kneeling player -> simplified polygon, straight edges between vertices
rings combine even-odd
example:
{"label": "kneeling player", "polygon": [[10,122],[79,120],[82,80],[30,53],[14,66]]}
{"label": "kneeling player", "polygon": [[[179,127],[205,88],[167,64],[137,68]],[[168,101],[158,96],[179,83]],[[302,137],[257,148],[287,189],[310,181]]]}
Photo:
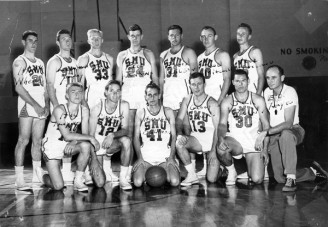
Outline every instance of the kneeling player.
{"label": "kneeling player", "polygon": [[[74,181],[74,189],[80,191],[84,191],[88,190],[87,186],[83,183],[83,174],[89,160],[90,154],[94,149],[99,151],[99,142],[92,136],[88,135],[88,130],[89,112],[87,108],[81,105],[83,94],[83,88],[81,84],[77,83],[70,83],[66,89],[66,99],[69,101],[64,105],[62,104],[57,106],[54,110],[49,123],[45,137],[43,140],[43,153],[46,164],[48,170],[48,174],[44,174],[41,168],[38,168],[37,173],[40,180],[46,185],[56,190],[61,190],[64,186],[63,176],[60,167],[61,159],[65,156],[71,156],[78,153],[77,162],[77,169]],[[93,169],[93,174],[97,185],[103,185],[105,181],[105,177],[100,168]],[[82,130],[82,134],[76,132],[79,125],[81,125]],[[95,155],[91,155],[91,163],[93,163],[97,159],[92,158]]]}
{"label": "kneeling player", "polygon": [[[132,189],[131,184],[127,181],[130,177],[128,172],[131,153],[131,141],[128,136],[129,108],[129,103],[125,101],[121,100],[121,86],[119,81],[112,80],[108,82],[105,88],[105,95],[106,99],[103,99],[91,109],[90,118],[90,135],[94,135],[101,145],[100,149],[97,153],[98,160],[103,164],[103,155],[111,155],[121,150],[121,164],[119,182],[120,180],[120,187],[124,190]],[[108,181],[115,181],[112,176],[114,174],[105,174]],[[108,170],[104,169],[106,173]]]}
{"label": "kneeling player", "polygon": [[[261,141],[256,142],[258,134],[260,120],[264,130],[269,129],[268,114],[263,97],[249,91],[248,90],[249,79],[246,71],[240,70],[236,70],[232,82],[235,88],[235,92],[225,98],[224,99],[221,104],[221,113],[218,136],[219,140],[217,152],[220,160],[227,168],[229,172],[226,182],[226,185],[234,185],[237,177],[236,171],[234,167],[232,157],[237,158],[241,158],[241,155],[245,155],[248,171],[248,175],[254,183],[262,183],[264,176],[264,167],[268,161],[267,147],[268,145],[268,138]],[[227,125],[229,125],[229,131],[227,134]]]}
{"label": "kneeling player", "polygon": [[178,166],[175,160],[175,143],[176,139],[175,122],[174,114],[172,109],[164,107],[160,102],[160,89],[155,83],[151,83],[146,86],[145,95],[147,106],[139,109],[137,111],[135,119],[134,144],[138,159],[133,168],[133,181],[136,187],[141,187],[145,179],[145,173],[147,169],[153,165],[158,165],[164,168],[167,173],[167,181],[173,186],[178,186],[180,182],[180,175]]}
{"label": "kneeling player", "polygon": [[[196,72],[190,75],[189,80],[190,86],[193,94],[185,97],[180,108],[177,119],[177,133],[178,135],[176,143],[177,151],[180,158],[185,166],[188,174],[185,180],[181,182],[181,186],[188,186],[199,182],[198,178],[195,172],[195,167],[191,162],[190,152],[191,153],[207,152],[207,180],[214,183],[218,178],[219,166],[219,160],[217,159],[215,150],[217,141],[217,127],[219,120],[219,107],[217,101],[213,98],[205,93],[205,76],[201,73]],[[191,128],[191,132],[190,136],[182,135],[183,119],[187,112]]]}

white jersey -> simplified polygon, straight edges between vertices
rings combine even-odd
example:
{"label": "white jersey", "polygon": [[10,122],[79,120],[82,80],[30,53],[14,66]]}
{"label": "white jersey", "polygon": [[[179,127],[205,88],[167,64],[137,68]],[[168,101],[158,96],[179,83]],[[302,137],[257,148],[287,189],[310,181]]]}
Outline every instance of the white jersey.
{"label": "white jersey", "polygon": [[243,153],[255,152],[255,141],[258,135],[258,131],[259,125],[260,120],[258,111],[253,102],[252,98],[253,94],[252,92],[248,92],[248,96],[246,102],[241,102],[236,98],[234,93],[231,94],[233,101],[233,105],[228,117],[229,133],[228,131],[227,136],[230,136],[236,139],[240,143],[243,148]]}
{"label": "white jersey", "polygon": [[273,127],[285,121],[284,113],[286,108],[288,108],[292,106],[296,106],[295,111],[293,125],[299,124],[299,107],[298,96],[294,88],[285,84],[283,84],[283,88],[278,96],[273,96],[273,92],[270,88],[266,88],[264,92],[264,96],[267,108],[268,108],[270,115],[270,126]]}
{"label": "white jersey", "polygon": [[153,165],[157,165],[166,161],[166,157],[167,159],[170,155],[171,151],[170,145],[171,137],[171,130],[169,121],[166,116],[164,111],[164,107],[162,106],[157,114],[154,115],[150,113],[147,107],[143,108],[145,113],[140,127],[141,137],[142,142],[141,145],[141,151],[143,159]]}
{"label": "white jersey", "polygon": [[254,93],[256,93],[256,92],[258,85],[258,80],[259,76],[258,76],[256,63],[250,57],[250,51],[254,48],[256,48],[254,46],[250,46],[244,53],[240,55],[238,51],[238,54],[237,52],[234,58],[234,65],[235,69],[240,69],[244,70],[248,72],[249,81],[248,90]]}
{"label": "white jersey", "polygon": [[209,110],[208,106],[208,102],[211,97],[212,96],[207,96],[201,105],[196,105],[194,102],[194,95],[192,95],[188,104],[187,108],[187,112],[192,132],[191,131],[191,136],[192,136],[196,137],[202,146],[202,148],[203,152],[207,152],[211,150],[212,146],[214,130],[213,120],[212,119],[212,115]]}
{"label": "white jersey", "polygon": [[58,54],[55,55],[60,59],[61,63],[61,67],[57,70],[55,77],[55,80],[54,87],[56,91],[56,97],[58,101],[59,104],[65,104],[67,101],[65,97],[66,93],[66,88],[67,84],[74,82],[78,82],[77,64],[75,59],[71,57],[70,58],[71,62],[68,62],[62,57]]}
{"label": "white jersey", "polygon": [[[64,155],[64,149],[67,143],[68,142],[65,142],[63,137],[59,129],[59,125],[56,121],[54,122],[50,120],[47,129],[45,136],[43,140],[43,144],[44,152],[49,159],[61,159]],[[62,116],[65,120],[65,128],[68,128],[70,132],[72,132],[76,133],[79,125],[81,124],[82,120],[82,110],[80,105],[80,107],[77,114],[78,115],[71,119],[71,115],[68,108],[67,104],[61,104],[65,109],[65,114]]]}
{"label": "white jersey", "polygon": [[[98,117],[96,129],[95,137],[100,144],[101,144],[109,133],[113,133],[117,131],[121,125],[122,119],[123,117],[121,111],[121,102],[120,100],[116,108],[112,113],[108,113],[106,110],[106,100],[102,98],[101,103],[101,109],[99,114]],[[101,150],[97,151],[97,155],[102,155],[106,154],[106,149],[101,148],[99,149]]]}
{"label": "white jersey", "polygon": [[184,45],[176,54],[171,54],[171,48],[161,53],[160,57],[163,59],[164,75],[163,101],[163,105],[166,107],[169,107],[174,110],[178,110],[184,97],[189,94],[189,82],[188,82],[190,74],[190,66],[184,61],[182,57],[182,53],[184,49]]}
{"label": "white jersey", "polygon": [[197,59],[198,63],[198,70],[204,75],[206,80],[205,93],[211,96],[216,100],[218,100],[220,96],[224,81],[223,78],[223,71],[222,67],[215,59],[215,55],[219,50],[219,48],[217,48],[209,54],[207,56],[204,51],[201,55],[199,55]]}
{"label": "white jersey", "polygon": [[105,53],[101,53],[103,54],[99,57],[96,57],[88,52],[86,54],[88,57],[88,62],[85,69],[85,76],[87,88],[85,94],[86,99],[88,102],[89,107],[92,108],[100,99],[104,98],[104,96],[105,88],[108,82],[109,81],[113,79],[111,74],[112,66],[107,58]]}
{"label": "white jersey", "polygon": [[[44,97],[46,82],[45,73],[45,69],[43,61],[35,57],[35,62],[30,61],[29,59],[22,55],[18,57],[20,57],[24,60],[26,64],[26,68],[23,72],[23,77],[21,81],[15,81],[15,83],[20,83],[29,94],[41,107],[45,107],[45,97]],[[19,95],[18,98],[18,117],[34,117],[39,118],[33,107],[22,99]],[[46,118],[44,117],[39,117],[42,118]]]}
{"label": "white jersey", "polygon": [[126,51],[126,55],[122,63],[123,76],[122,99],[128,101],[130,105],[130,109],[137,109],[145,103],[144,95],[145,87],[149,84],[151,80],[152,70],[149,60],[146,58],[143,47],[138,53],[134,54],[128,48]]}

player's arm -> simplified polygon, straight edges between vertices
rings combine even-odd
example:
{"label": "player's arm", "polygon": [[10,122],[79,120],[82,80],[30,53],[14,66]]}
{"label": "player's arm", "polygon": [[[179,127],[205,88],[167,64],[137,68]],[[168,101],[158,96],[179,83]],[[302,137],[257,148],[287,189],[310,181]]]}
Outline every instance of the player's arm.
{"label": "player's arm", "polygon": [[208,107],[210,112],[212,116],[212,121],[214,128],[213,138],[212,147],[210,153],[215,153],[216,149],[216,147],[218,139],[218,129],[220,117],[220,110],[217,102],[212,98],[211,98],[208,103]]}
{"label": "player's arm", "polygon": [[95,137],[97,124],[98,118],[98,117],[100,113],[102,102],[97,103],[90,111],[89,126],[89,132],[88,134]]}
{"label": "player's arm", "polygon": [[123,60],[126,54],[126,53],[127,52],[123,51],[119,53],[117,57],[117,60],[116,65],[117,63],[116,72],[116,80],[120,82],[122,85],[123,79],[123,71],[122,67],[123,63]]}
{"label": "player's arm", "polygon": [[223,99],[223,100],[220,107],[220,117],[217,134],[218,140],[218,144],[220,149],[225,150],[229,147],[228,146],[225,142],[225,137],[227,132],[228,118],[229,112],[232,105],[231,102],[232,102],[231,97],[232,96],[228,96]]}
{"label": "player's arm", "polygon": [[185,47],[182,53],[182,57],[185,62],[188,63],[188,64],[190,68],[190,74],[191,74],[198,71],[198,67],[197,56],[194,50],[191,50],[193,49]]}
{"label": "player's arm", "polygon": [[218,105],[220,105],[222,101],[227,94],[230,86],[231,84],[231,62],[229,54],[226,52],[218,52],[215,56],[216,61],[221,64],[222,68],[223,79],[223,83],[220,96],[218,100]]}
{"label": "player's arm", "polygon": [[165,71],[164,67],[163,60],[164,59],[160,58],[160,69],[159,80],[159,84],[161,92],[161,97],[163,97],[164,80],[165,75]]}
{"label": "player's arm", "polygon": [[189,96],[185,97],[183,100],[177,116],[176,121],[176,130],[177,136],[179,136],[183,134],[183,132],[182,134],[184,126],[183,124],[183,120],[187,112],[188,101],[189,102],[191,98],[190,94]]}
{"label": "player's arm", "polygon": [[176,136],[175,121],[175,117],[172,109],[170,108],[165,108],[164,110],[166,115],[168,119],[170,124],[171,140],[171,145],[170,143],[171,148],[170,159],[175,159],[176,149],[175,145],[176,141]]}
{"label": "player's arm", "polygon": [[82,134],[89,134],[89,119],[90,113],[88,108],[82,105],[81,106],[82,115],[81,128]]}
{"label": "player's arm", "polygon": [[109,78],[113,79],[113,71],[114,61],[113,57],[108,54],[105,54],[108,61],[111,67],[109,69],[108,74]]}
{"label": "player's arm", "polygon": [[47,87],[48,93],[50,100],[53,105],[54,109],[59,104],[58,100],[56,96],[56,91],[54,86],[55,82],[56,73],[57,71],[60,67],[61,63],[59,58],[55,56],[49,60],[47,64],[46,77],[47,83]]}
{"label": "player's arm", "polygon": [[155,57],[152,51],[151,51],[147,49],[145,49],[144,53],[146,58],[148,59],[151,65],[151,70],[152,74],[151,76],[152,82],[153,82],[158,85],[159,85],[158,70],[157,70]]}
{"label": "player's arm", "polygon": [[263,62],[263,58],[261,50],[258,48],[253,48],[255,49],[251,50],[250,55],[251,59],[255,62],[256,66],[256,68],[258,75],[258,84],[256,93],[259,95],[263,94],[262,93],[265,81],[264,72]]}
{"label": "player's arm", "polygon": [[120,138],[124,136],[128,136],[129,128],[128,123],[129,125],[129,112],[130,106],[129,108],[129,103],[125,101],[122,101],[121,104],[121,109],[123,118],[122,119],[121,125],[121,129],[113,133],[114,134],[114,138],[116,139]]}
{"label": "player's arm", "polygon": [[77,65],[78,69],[77,71],[78,71],[79,80],[82,84],[84,88],[85,85],[85,70],[87,66],[89,59],[87,54],[83,54],[85,55],[80,56],[77,61]]}
{"label": "player's arm", "polygon": [[140,127],[145,114],[144,109],[145,108],[141,108],[137,110],[135,117],[134,135],[133,144],[134,142],[134,147],[138,160],[143,160],[143,159],[140,147],[141,147],[140,140]]}

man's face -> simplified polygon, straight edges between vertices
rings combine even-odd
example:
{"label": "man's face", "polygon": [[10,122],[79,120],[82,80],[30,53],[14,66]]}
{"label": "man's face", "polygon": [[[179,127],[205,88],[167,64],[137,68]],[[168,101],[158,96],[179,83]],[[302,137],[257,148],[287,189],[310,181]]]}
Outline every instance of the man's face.
{"label": "man's face", "polygon": [[241,27],[237,29],[237,34],[236,36],[238,44],[241,45],[246,43],[250,40],[251,36],[249,33],[248,29],[243,27]]}
{"label": "man's face", "polygon": [[57,41],[57,45],[59,46],[61,50],[70,51],[70,50],[72,47],[72,40],[70,35],[68,34],[61,34],[59,37],[59,41]]}
{"label": "man's face", "polygon": [[105,91],[106,98],[115,103],[117,103],[121,98],[121,90],[120,86],[116,84],[113,84],[108,87],[108,90]]}
{"label": "man's face", "polygon": [[270,89],[275,89],[282,85],[284,78],[284,76],[280,76],[279,72],[277,68],[270,68],[266,73],[266,77],[267,83]]}
{"label": "man's face", "polygon": [[180,32],[179,29],[172,29],[174,30],[169,30],[168,38],[169,42],[170,40],[171,46],[176,46],[180,45],[182,40],[183,36]]}
{"label": "man's face", "polygon": [[202,78],[200,77],[196,77],[198,78],[194,78],[190,80],[190,87],[192,91],[193,94],[197,96],[199,96],[203,94],[205,89],[205,84]]}
{"label": "man's face", "polygon": [[103,42],[103,38],[101,37],[100,33],[96,32],[91,32],[89,37],[88,38],[88,42],[93,49],[100,49]]}
{"label": "man's face", "polygon": [[154,106],[158,105],[160,97],[160,95],[157,89],[153,88],[148,88],[146,91],[145,98],[146,102],[150,105],[148,106]]}
{"label": "man's face", "polygon": [[246,75],[244,74],[236,74],[233,81],[232,82],[234,86],[236,91],[240,93],[242,93],[246,91],[247,91],[248,87],[249,80],[248,80]]}
{"label": "man's face", "polygon": [[32,53],[36,53],[35,52],[37,48],[38,38],[32,35],[30,35],[26,38],[27,39],[22,41],[22,42],[25,48],[25,51]]}
{"label": "man's face", "polygon": [[204,30],[206,29],[202,30],[200,37],[200,40],[203,44],[205,48],[208,48],[214,45],[215,45],[215,40],[217,39],[217,35],[214,35],[214,32],[210,29],[208,29]]}
{"label": "man's face", "polygon": [[80,104],[82,102],[83,92],[83,91],[82,87],[77,86],[73,86],[69,88],[67,92],[66,96],[69,102],[71,102],[75,104]]}
{"label": "man's face", "polygon": [[135,30],[137,31],[129,31],[128,39],[130,40],[131,45],[136,46],[140,46],[142,38],[143,38],[143,36],[139,30]]}

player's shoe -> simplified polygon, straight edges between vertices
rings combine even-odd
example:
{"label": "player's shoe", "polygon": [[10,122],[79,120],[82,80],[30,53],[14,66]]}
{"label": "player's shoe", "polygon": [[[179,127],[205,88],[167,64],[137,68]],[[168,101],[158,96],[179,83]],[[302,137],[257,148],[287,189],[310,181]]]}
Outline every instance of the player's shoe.
{"label": "player's shoe", "polygon": [[238,175],[237,174],[237,179],[249,179],[249,176],[247,171],[243,173],[242,173]]}
{"label": "player's shoe", "polygon": [[203,169],[196,173],[198,177],[202,177],[206,176],[206,172],[207,172],[206,168],[203,168]]}
{"label": "player's shoe", "polygon": [[16,179],[15,186],[18,191],[27,191],[31,190],[31,187],[26,184],[24,180],[22,181],[17,181]]}
{"label": "player's shoe", "polygon": [[93,184],[93,182],[92,178],[90,174],[90,171],[85,171],[84,176],[84,184],[89,185]]}
{"label": "player's shoe", "polygon": [[130,183],[125,179],[124,180],[120,180],[119,184],[121,189],[124,190],[132,190],[132,187]]}
{"label": "player's shoe", "polygon": [[316,182],[325,181],[328,179],[328,172],[324,170],[318,162],[314,161],[313,161],[310,167],[311,168],[313,168],[316,172],[316,178],[315,180]]}
{"label": "player's shoe", "polygon": [[267,166],[265,166],[264,173],[264,181],[269,181],[269,176],[267,168]]}
{"label": "player's shoe", "polygon": [[80,192],[83,192],[88,191],[88,187],[83,183],[83,178],[82,176],[80,177],[75,177],[74,182],[74,190],[76,190]]}
{"label": "player's shoe", "polygon": [[106,169],[104,170],[106,177],[106,181],[109,182],[119,182],[119,178],[113,173],[112,169]]}
{"label": "player's shoe", "polygon": [[292,192],[296,191],[297,187],[296,184],[296,180],[291,178],[287,178],[286,181],[286,182],[283,188],[282,189],[283,192]]}
{"label": "player's shoe", "polygon": [[33,171],[32,184],[32,188],[35,189],[42,189],[42,185],[44,185],[43,175],[47,174],[46,173],[41,167],[36,167]]}
{"label": "player's shoe", "polygon": [[228,170],[228,174],[225,184],[226,182],[226,186],[235,185],[237,178],[237,173],[235,169],[233,167],[233,170]]}
{"label": "player's shoe", "polygon": [[181,182],[181,186],[189,186],[194,184],[198,184],[199,182],[199,180],[196,174],[194,173],[188,173],[186,178]]}
{"label": "player's shoe", "polygon": [[64,183],[65,186],[72,185],[73,185],[74,180],[75,176],[75,173],[71,171],[68,172],[64,171],[60,171],[62,172],[62,175]]}

